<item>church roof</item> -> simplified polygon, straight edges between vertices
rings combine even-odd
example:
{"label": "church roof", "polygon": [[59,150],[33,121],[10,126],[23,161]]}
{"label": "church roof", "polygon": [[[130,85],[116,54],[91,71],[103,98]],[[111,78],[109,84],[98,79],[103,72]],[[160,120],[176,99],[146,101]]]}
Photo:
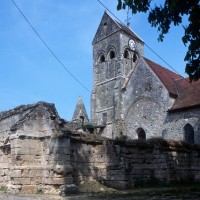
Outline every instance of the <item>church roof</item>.
{"label": "church roof", "polygon": [[148,65],[158,77],[163,84],[169,92],[171,94],[176,95],[176,97],[175,101],[173,105],[169,110],[170,111],[177,110],[194,107],[200,107],[200,80],[195,82],[190,83],[190,82],[188,78],[183,78],[182,76],[175,73],[169,70],[150,60],[146,58],[144,58],[145,61]]}
{"label": "church roof", "polygon": [[175,82],[177,89],[178,96],[175,101],[173,105],[170,109],[170,111],[194,107],[200,107],[200,80],[199,80],[195,82],[190,83],[189,79],[187,78],[183,78],[181,79],[180,79]]}
{"label": "church roof", "polygon": [[122,30],[128,34],[136,38],[142,42],[144,43],[144,42],[131,28],[126,26],[125,25],[114,20],[115,22],[120,28]]}
{"label": "church roof", "polygon": [[169,92],[171,94],[177,95],[176,85],[175,84],[175,80],[182,78],[182,76],[175,73],[169,70],[154,62],[146,58],[144,58],[145,61],[153,71],[158,77]]}
{"label": "church roof", "polygon": [[144,41],[132,30],[128,27],[112,18],[109,14],[105,11],[102,18],[99,26],[96,33],[92,43],[94,44],[99,41],[118,31],[122,31],[121,30],[127,34],[137,39],[141,42],[144,43]]}

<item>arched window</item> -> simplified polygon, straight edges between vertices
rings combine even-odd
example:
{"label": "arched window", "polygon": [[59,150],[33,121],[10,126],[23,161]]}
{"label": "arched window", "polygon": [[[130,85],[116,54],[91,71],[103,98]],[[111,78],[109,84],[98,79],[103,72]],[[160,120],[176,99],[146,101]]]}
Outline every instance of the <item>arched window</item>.
{"label": "arched window", "polygon": [[137,131],[139,141],[140,140],[146,140],[146,135],[145,131],[141,128],[140,127]]}
{"label": "arched window", "polygon": [[137,53],[133,53],[133,62],[137,62],[136,61],[138,57]]}
{"label": "arched window", "polygon": [[129,59],[129,54],[128,50],[125,50],[124,53],[124,58]]}
{"label": "arched window", "polygon": [[183,128],[184,134],[184,141],[190,144],[194,144],[194,130],[191,124],[187,123]]}
{"label": "arched window", "polygon": [[105,62],[105,57],[106,56],[102,55],[100,57],[100,63],[101,63]]}
{"label": "arched window", "polygon": [[115,52],[111,50],[109,54],[110,59],[116,58],[115,57]]}

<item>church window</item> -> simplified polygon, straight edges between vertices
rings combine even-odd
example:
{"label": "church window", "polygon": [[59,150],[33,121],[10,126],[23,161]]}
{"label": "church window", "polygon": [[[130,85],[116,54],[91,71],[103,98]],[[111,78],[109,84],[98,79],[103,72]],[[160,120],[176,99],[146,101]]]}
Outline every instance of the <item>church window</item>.
{"label": "church window", "polygon": [[129,59],[129,54],[128,50],[125,50],[124,53],[124,58]]}
{"label": "church window", "polygon": [[104,26],[104,27],[108,25],[107,24],[105,21]]}
{"label": "church window", "polygon": [[137,62],[136,61],[138,57],[136,53],[134,53],[133,56],[133,62]]}
{"label": "church window", "polygon": [[115,57],[115,52],[114,51],[110,51],[110,55],[109,53],[110,59],[116,58]]}
{"label": "church window", "polygon": [[190,144],[194,144],[194,130],[191,124],[187,123],[183,128],[184,134],[184,141]]}
{"label": "church window", "polygon": [[101,63],[105,62],[105,57],[106,56],[102,55],[100,57],[100,63]]}
{"label": "church window", "polygon": [[140,127],[137,131],[139,141],[140,140],[146,140],[146,135],[145,131],[141,128]]}
{"label": "church window", "polygon": [[105,125],[106,125],[107,121],[107,113],[103,113],[102,116],[102,124]]}
{"label": "church window", "polygon": [[80,116],[80,120],[82,125],[84,125],[84,119],[85,121],[84,116]]}

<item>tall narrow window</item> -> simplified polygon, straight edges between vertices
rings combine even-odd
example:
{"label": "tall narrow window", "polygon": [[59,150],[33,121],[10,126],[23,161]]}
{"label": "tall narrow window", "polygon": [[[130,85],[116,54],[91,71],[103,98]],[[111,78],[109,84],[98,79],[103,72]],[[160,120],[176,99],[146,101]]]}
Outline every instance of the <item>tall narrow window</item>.
{"label": "tall narrow window", "polygon": [[146,140],[146,135],[145,131],[141,128],[140,127],[137,131],[139,141],[140,140]]}
{"label": "tall narrow window", "polygon": [[100,57],[100,63],[101,63],[105,62],[105,57],[106,56],[102,55]]}
{"label": "tall narrow window", "polygon": [[124,53],[124,58],[129,59],[129,54],[128,50],[125,50]]}
{"label": "tall narrow window", "polygon": [[109,53],[110,59],[116,58],[115,57],[115,52],[114,51],[110,51],[110,55]]}
{"label": "tall narrow window", "polygon": [[105,125],[106,125],[107,121],[107,113],[103,113],[102,118],[102,124]]}
{"label": "tall narrow window", "polygon": [[139,56],[135,53],[133,53],[133,62],[137,62],[136,61],[138,57]]}
{"label": "tall narrow window", "polygon": [[190,144],[194,144],[194,130],[191,124],[187,123],[183,128],[184,134],[184,138],[185,142],[189,143]]}

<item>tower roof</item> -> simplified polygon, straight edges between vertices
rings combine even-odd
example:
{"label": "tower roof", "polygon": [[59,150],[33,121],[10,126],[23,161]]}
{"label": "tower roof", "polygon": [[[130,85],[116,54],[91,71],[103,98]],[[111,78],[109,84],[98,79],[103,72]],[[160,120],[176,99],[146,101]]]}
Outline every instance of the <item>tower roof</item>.
{"label": "tower roof", "polygon": [[144,42],[133,30],[121,23],[115,20],[105,11],[102,18],[96,33],[92,43],[94,44],[108,36],[118,31],[122,31],[131,36],[135,38],[141,42],[144,43]]}
{"label": "tower roof", "polygon": [[85,121],[88,121],[89,123],[89,119],[86,111],[85,106],[83,102],[81,97],[79,96],[75,109],[72,119],[72,121],[75,121],[80,119],[80,117],[84,117]]}

